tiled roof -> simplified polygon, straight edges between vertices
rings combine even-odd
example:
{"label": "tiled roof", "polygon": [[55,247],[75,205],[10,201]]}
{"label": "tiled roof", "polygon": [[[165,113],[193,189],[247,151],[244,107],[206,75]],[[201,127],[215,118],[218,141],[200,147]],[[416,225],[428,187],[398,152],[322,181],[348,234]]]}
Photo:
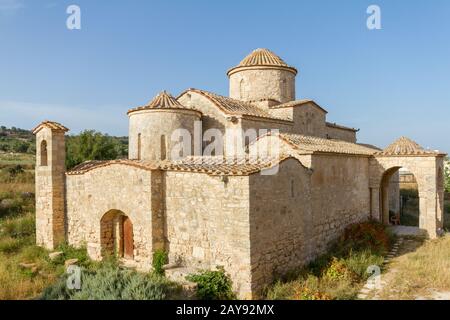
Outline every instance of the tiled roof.
{"label": "tiled roof", "polygon": [[286,118],[277,117],[272,115],[266,111],[259,107],[251,103],[238,100],[227,97],[222,96],[217,94],[202,90],[196,89],[189,89],[179,95],[179,97],[187,92],[194,92],[199,94],[205,97],[209,100],[222,111],[227,115],[239,115],[256,117],[282,121],[293,122]]}
{"label": "tiled roof", "polygon": [[123,165],[127,165],[137,167],[142,169],[151,170],[158,169],[161,163],[154,161],[156,162],[147,162],[134,160],[122,159],[119,160],[92,160],[84,162],[76,166],[66,173],[69,175],[78,175],[83,174],[90,171],[98,168],[105,167],[116,164]]}
{"label": "tiled roof", "polygon": [[340,129],[352,131],[356,132],[360,130],[358,129],[352,128],[341,125],[334,123],[326,122],[326,126]]}
{"label": "tiled roof", "polygon": [[36,127],[32,130],[33,135],[34,134],[38,133],[41,129],[46,128],[48,128],[54,131],[61,131],[65,132],[69,131],[69,129],[59,123],[51,121],[46,120],[41,123]]}
{"label": "tiled roof", "polygon": [[283,133],[279,133],[280,138],[284,140],[300,151],[308,152],[313,153],[319,152],[320,153],[336,153],[340,154],[363,155],[372,155],[378,151],[377,149],[374,149],[354,143],[343,141],[342,140],[326,139],[311,136]]}
{"label": "tiled roof", "polygon": [[189,157],[163,165],[163,170],[185,171],[206,173],[210,175],[248,175],[259,172],[265,169],[269,169],[287,158],[288,157],[283,156],[279,157],[250,158],[248,157],[234,158],[212,157]]}
{"label": "tiled roof", "polygon": [[278,164],[289,157],[283,156],[281,157],[251,158],[247,157],[237,158],[209,157],[188,157],[180,160],[172,161],[167,160],[161,161],[120,160],[104,161],[89,161],[79,165],[67,172],[67,175],[81,175],[98,168],[105,167],[116,164],[132,166],[146,170],[154,170],[175,171],[188,172],[205,173],[211,175],[231,175],[240,176],[253,174],[272,167]]}
{"label": "tiled roof", "polygon": [[418,144],[412,140],[406,137],[402,137],[397,140],[388,146],[388,147],[381,151],[376,153],[376,155],[385,156],[404,156],[425,155],[438,155],[443,153],[436,151],[426,150]]}
{"label": "tiled roof", "polygon": [[314,101],[310,99],[304,99],[302,100],[296,100],[281,104],[280,104],[270,107],[270,109],[286,108],[291,107],[295,107],[302,106],[306,104],[311,103],[315,106],[321,110],[326,113],[328,113],[328,112]]}
{"label": "tiled roof", "polygon": [[165,91],[164,91],[160,93],[153,99],[147,105],[131,109],[128,112],[128,114],[137,111],[152,109],[174,109],[191,110],[195,111],[200,112],[194,108],[192,108],[184,106],[179,102],[171,95]]}
{"label": "tiled roof", "polygon": [[291,70],[292,72],[297,73],[296,69],[290,66],[279,57],[279,56],[267,49],[260,48],[253,51],[240,62],[239,65],[229,70],[227,74],[230,75],[234,69],[245,67],[264,66],[268,66],[286,68]]}

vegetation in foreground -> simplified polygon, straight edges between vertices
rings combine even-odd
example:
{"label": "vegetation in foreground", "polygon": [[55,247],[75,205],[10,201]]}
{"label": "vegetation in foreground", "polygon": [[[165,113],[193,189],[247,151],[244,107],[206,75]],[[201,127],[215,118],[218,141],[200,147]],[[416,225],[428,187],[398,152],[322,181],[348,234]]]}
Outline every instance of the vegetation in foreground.
{"label": "vegetation in foreground", "polygon": [[390,268],[402,271],[395,273],[391,273],[392,278],[384,289],[381,294],[381,299],[415,299],[420,295],[425,297],[433,292],[445,292],[450,293],[450,234],[444,237],[439,239],[427,241],[422,245],[413,251],[400,256],[394,259]]}
{"label": "vegetation in foreground", "polygon": [[344,233],[331,248],[328,253],[320,257],[306,267],[293,272],[277,282],[268,289],[266,295],[267,299],[278,300],[334,300],[355,299],[362,286],[370,275],[366,272],[368,267],[372,265],[377,265],[381,267],[385,256],[389,250],[394,237],[389,234],[384,226],[376,222],[372,221],[352,225],[347,228]]}

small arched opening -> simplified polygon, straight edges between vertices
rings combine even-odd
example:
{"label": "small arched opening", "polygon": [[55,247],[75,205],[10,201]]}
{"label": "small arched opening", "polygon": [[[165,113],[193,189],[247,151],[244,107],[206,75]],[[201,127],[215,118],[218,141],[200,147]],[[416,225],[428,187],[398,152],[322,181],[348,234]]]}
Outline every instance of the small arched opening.
{"label": "small arched opening", "polygon": [[40,166],[47,166],[48,164],[48,151],[47,144],[46,140],[42,140],[41,144],[40,145]]}
{"label": "small arched opening", "polygon": [[239,83],[239,87],[240,99],[244,99],[245,95],[245,83],[244,79],[241,79]]}
{"label": "small arched opening", "polygon": [[381,181],[380,204],[380,210],[383,223],[387,224],[400,225],[415,227],[419,227],[420,207],[419,187],[415,175],[409,169],[402,167],[395,167],[386,171],[383,176]]}
{"label": "small arched opening", "polygon": [[166,160],[167,158],[167,146],[166,137],[165,135],[161,135],[160,140],[160,159],[162,160]]}
{"label": "small arched opening", "polygon": [[132,260],[134,257],[134,247],[133,226],[130,218],[121,211],[117,210],[111,210],[103,216],[100,222],[100,232],[102,255],[103,257],[112,255],[118,257]]}
{"label": "small arched opening", "polygon": [[142,144],[141,137],[141,133],[138,134],[137,149],[137,159],[140,160],[141,160],[142,154],[141,155],[142,149]]}

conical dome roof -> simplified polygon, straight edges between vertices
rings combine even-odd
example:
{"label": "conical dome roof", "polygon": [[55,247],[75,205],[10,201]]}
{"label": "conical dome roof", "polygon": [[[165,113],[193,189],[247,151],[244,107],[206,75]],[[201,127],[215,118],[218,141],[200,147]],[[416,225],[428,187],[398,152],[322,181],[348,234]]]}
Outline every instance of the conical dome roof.
{"label": "conical dome roof", "polygon": [[164,91],[160,93],[150,101],[147,105],[135,108],[128,111],[128,114],[137,111],[145,110],[150,109],[175,109],[190,110],[199,112],[201,112],[193,108],[184,106],[179,102],[171,95],[165,91]]}
{"label": "conical dome roof", "polygon": [[296,69],[290,66],[281,58],[270,50],[262,48],[260,48],[253,51],[242,60],[239,65],[233,68],[228,71],[228,75],[236,69],[241,68],[262,66],[271,67],[275,67],[286,68],[290,70],[295,73],[297,73]]}
{"label": "conical dome roof", "polygon": [[375,153],[378,155],[406,156],[411,155],[420,155],[437,154],[440,152],[426,150],[418,144],[412,140],[406,137],[401,137],[391,144],[381,152]]}

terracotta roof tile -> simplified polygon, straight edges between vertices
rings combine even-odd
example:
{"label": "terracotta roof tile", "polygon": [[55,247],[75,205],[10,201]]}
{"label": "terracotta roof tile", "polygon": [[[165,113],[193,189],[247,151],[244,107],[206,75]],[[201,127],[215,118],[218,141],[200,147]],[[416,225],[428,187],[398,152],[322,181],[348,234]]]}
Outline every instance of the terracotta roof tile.
{"label": "terracotta roof tile", "polygon": [[264,48],[260,48],[253,51],[248,55],[235,67],[229,70],[227,74],[229,75],[236,69],[244,67],[266,66],[279,67],[290,69],[292,72],[297,73],[296,69],[290,66],[277,55],[269,50]]}
{"label": "terracotta roof tile", "polygon": [[191,110],[195,111],[200,112],[194,108],[184,106],[171,95],[165,91],[164,91],[160,93],[153,99],[147,105],[131,109],[128,112],[128,114],[138,111],[152,109],[174,109]]}
{"label": "terracotta roof tile", "polygon": [[412,140],[406,137],[401,137],[398,139],[383,150],[376,153],[376,155],[381,156],[409,156],[420,155],[439,155],[444,153],[437,151],[426,150],[418,144]]}
{"label": "terracotta roof tile", "polygon": [[372,155],[378,151],[377,149],[373,149],[366,146],[340,140],[328,139],[320,138],[312,136],[300,135],[295,134],[279,133],[280,138],[286,141],[292,145],[292,146],[300,151],[311,153],[336,153],[340,154],[363,155]]}
{"label": "terracotta roof tile", "polygon": [[118,160],[106,161],[89,161],[75,167],[66,173],[68,175],[81,175],[98,168],[106,167],[115,164],[132,166],[146,170],[153,170],[176,171],[186,172],[205,173],[211,175],[237,175],[235,176],[249,175],[270,168],[288,158],[288,156],[282,156],[280,157],[250,158],[251,157],[234,158],[212,157],[188,157],[180,160],[172,161],[167,160],[161,161]]}
{"label": "terracotta roof tile", "polygon": [[188,92],[194,92],[199,94],[205,97],[209,100],[222,111],[227,115],[248,116],[263,118],[273,120],[284,121],[292,123],[292,121],[286,118],[278,117],[272,115],[268,112],[257,106],[251,103],[238,100],[223,96],[203,90],[195,89],[188,89],[178,97]]}
{"label": "terracotta roof tile", "polygon": [[38,126],[33,129],[32,132],[34,134],[38,133],[41,129],[46,128],[48,128],[54,131],[61,131],[66,132],[70,130],[66,127],[57,122],[51,121],[46,120],[46,121],[41,122]]}

